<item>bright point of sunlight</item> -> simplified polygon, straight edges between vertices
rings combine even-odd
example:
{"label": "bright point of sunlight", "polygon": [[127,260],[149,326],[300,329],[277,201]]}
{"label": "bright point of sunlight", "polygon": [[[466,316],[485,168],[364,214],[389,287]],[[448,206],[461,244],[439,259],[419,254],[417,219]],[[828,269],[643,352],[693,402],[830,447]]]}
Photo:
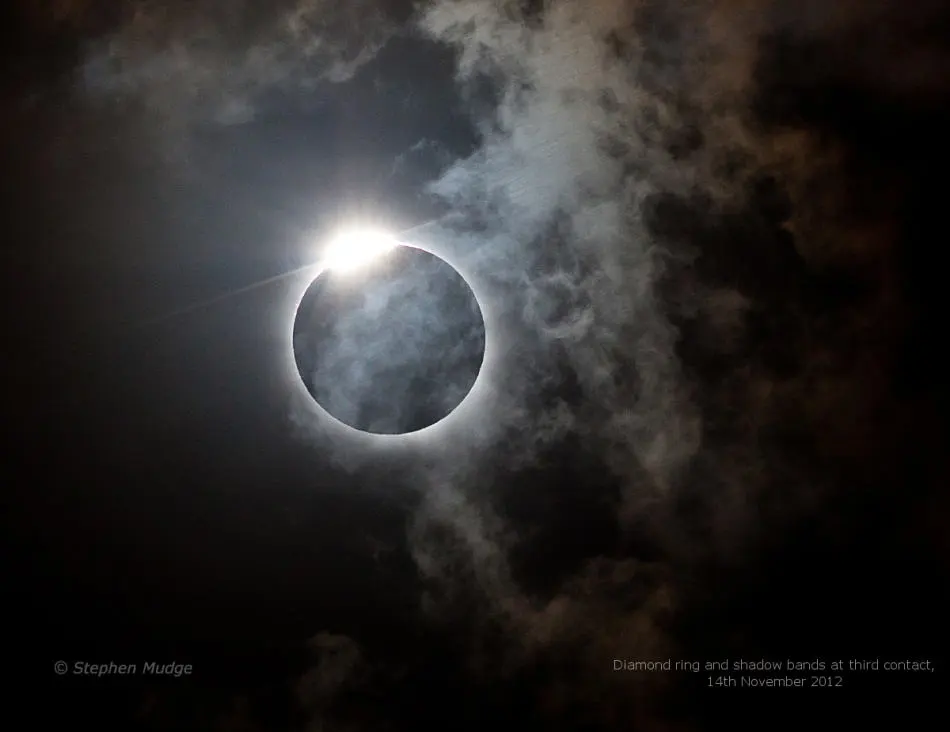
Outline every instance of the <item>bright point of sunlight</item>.
{"label": "bright point of sunlight", "polygon": [[343,273],[357,270],[380,258],[400,244],[391,234],[384,231],[369,229],[354,229],[342,232],[331,240],[323,254],[322,262],[325,269]]}

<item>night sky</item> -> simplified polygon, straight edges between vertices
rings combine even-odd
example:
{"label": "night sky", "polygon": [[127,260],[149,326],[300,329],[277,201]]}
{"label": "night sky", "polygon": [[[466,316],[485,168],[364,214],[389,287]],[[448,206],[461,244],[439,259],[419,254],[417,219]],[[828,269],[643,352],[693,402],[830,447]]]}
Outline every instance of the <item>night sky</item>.
{"label": "night sky", "polygon": [[[502,723],[532,730],[695,730],[778,726],[800,714],[817,725],[826,705],[843,704],[851,724],[896,710],[903,728],[919,728],[947,691],[948,543],[948,392],[943,271],[950,119],[950,14],[938,0],[522,0],[278,0],[126,0],[7,0],[0,11],[3,311],[6,435],[3,487],[7,695],[28,705],[30,726],[95,724],[106,729],[251,731],[476,730]],[[354,434],[324,420],[294,375],[290,331],[322,242],[350,224],[382,226],[457,264],[479,298],[488,346],[476,389],[443,424],[404,439]],[[850,659],[926,662],[931,670],[875,673],[849,670]],[[735,662],[822,661],[821,672],[735,670]],[[730,688],[711,679],[803,678],[805,688]],[[701,671],[615,670],[616,662],[699,661]],[[78,675],[75,663],[139,665],[134,674]],[[178,678],[143,674],[148,661],[191,666]],[[705,671],[704,662],[725,660],[731,669]]]}

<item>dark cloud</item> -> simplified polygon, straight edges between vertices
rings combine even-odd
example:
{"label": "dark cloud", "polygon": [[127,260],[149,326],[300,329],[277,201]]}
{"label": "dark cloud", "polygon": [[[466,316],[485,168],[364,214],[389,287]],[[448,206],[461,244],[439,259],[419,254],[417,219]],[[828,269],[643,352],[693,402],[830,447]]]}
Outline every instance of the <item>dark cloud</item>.
{"label": "dark cloud", "polygon": [[[547,664],[554,649],[575,659],[588,684],[601,689],[586,700],[604,722],[641,721],[652,694],[611,690],[610,659],[677,656],[680,636],[667,631],[669,615],[692,613],[699,565],[729,563],[758,546],[764,532],[782,532],[861,485],[885,502],[891,488],[864,468],[872,462],[901,474],[910,448],[886,414],[916,423],[916,407],[896,394],[894,363],[909,305],[896,249],[904,243],[896,200],[909,194],[878,167],[871,182],[860,181],[875,153],[860,148],[861,129],[830,129],[809,103],[846,90],[862,99],[869,115],[895,100],[925,110],[938,102],[948,55],[924,29],[937,18],[935,5],[907,14],[895,4],[747,3],[549,2],[529,14],[521,3],[461,0],[429,4],[419,23],[426,32],[456,48],[458,84],[472,100],[483,143],[471,157],[457,162],[431,189],[481,232],[468,256],[503,295],[493,304],[522,339],[496,375],[506,407],[485,417],[508,440],[503,448],[459,448],[473,467],[488,462],[507,478],[486,485],[484,469],[435,481],[425,517],[455,533],[454,551],[424,532],[412,536],[422,572],[443,582],[479,586],[491,616],[511,641],[502,655],[521,669]],[[558,591],[538,597],[518,573],[519,555],[544,551],[532,524],[505,511],[520,491],[518,467],[567,446],[572,434],[615,479],[601,497],[613,505],[620,539],[608,556],[591,555]],[[663,560],[642,562],[643,548],[630,552],[646,536]],[[891,140],[893,158],[915,145],[903,132]],[[548,487],[576,506],[571,486]],[[552,381],[561,385],[552,401],[542,391]]]}
{"label": "dark cloud", "polygon": [[133,96],[142,102],[150,113],[166,119],[212,120],[226,124],[245,122],[252,117],[260,94],[278,89],[312,92],[320,82],[340,83],[347,80],[379,51],[396,29],[400,8],[385,9],[376,2],[338,4],[314,0],[297,0],[268,4],[266,8],[253,3],[141,1],[127,4],[116,30],[102,36],[88,55],[82,70],[82,83],[88,93],[100,97]]}

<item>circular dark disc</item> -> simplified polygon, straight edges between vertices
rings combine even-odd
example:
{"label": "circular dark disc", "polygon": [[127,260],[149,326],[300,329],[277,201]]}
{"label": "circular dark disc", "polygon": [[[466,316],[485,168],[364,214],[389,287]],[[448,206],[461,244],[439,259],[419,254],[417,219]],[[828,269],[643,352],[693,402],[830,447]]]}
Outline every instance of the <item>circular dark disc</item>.
{"label": "circular dark disc", "polygon": [[484,320],[473,291],[459,273],[447,262],[426,251],[408,246],[399,246],[355,271],[324,270],[307,288],[296,313],[293,332],[294,359],[302,380],[312,397],[328,414],[354,429],[377,434],[403,434],[421,430],[447,417],[463,400],[476,381],[484,357],[485,343]]}

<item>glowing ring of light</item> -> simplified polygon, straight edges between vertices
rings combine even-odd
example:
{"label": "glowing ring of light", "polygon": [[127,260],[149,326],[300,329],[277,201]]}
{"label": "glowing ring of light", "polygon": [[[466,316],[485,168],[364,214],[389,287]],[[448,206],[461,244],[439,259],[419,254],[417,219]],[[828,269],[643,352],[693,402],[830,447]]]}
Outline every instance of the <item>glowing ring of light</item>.
{"label": "glowing ring of light", "polygon": [[383,231],[372,229],[356,229],[343,232],[332,239],[326,248],[321,259],[322,270],[331,269],[336,272],[347,273],[356,271],[370,265],[373,261],[383,257],[401,244],[396,238]]}
{"label": "glowing ring of light", "polygon": [[[376,249],[375,254],[381,253],[391,245],[419,250],[436,257],[450,266],[459,275],[469,288],[481,313],[485,339],[481,363],[474,382],[466,395],[456,407],[439,421],[416,431],[397,434],[386,434],[367,432],[348,425],[327,411],[310,393],[297,368],[294,352],[294,329],[297,313],[309,288],[329,266],[339,266],[339,260],[329,253],[325,254],[320,261],[307,270],[316,269],[314,277],[302,278],[303,285],[293,290],[293,294],[288,303],[290,312],[285,314],[285,322],[290,324],[284,331],[287,375],[294,389],[293,397],[297,405],[305,408],[310,416],[320,419],[322,429],[330,436],[361,441],[366,444],[376,446],[416,443],[427,443],[459,427],[464,431],[465,422],[487,395],[489,389],[487,378],[497,360],[497,346],[493,338],[492,312],[485,307],[485,293],[479,285],[479,278],[456,259],[434,250],[435,248],[405,241],[400,237],[374,233],[385,237],[387,245]],[[371,262],[374,257],[359,258],[359,264]],[[337,242],[348,240],[350,233],[333,240]],[[344,270],[349,269],[350,263],[343,262]]]}

